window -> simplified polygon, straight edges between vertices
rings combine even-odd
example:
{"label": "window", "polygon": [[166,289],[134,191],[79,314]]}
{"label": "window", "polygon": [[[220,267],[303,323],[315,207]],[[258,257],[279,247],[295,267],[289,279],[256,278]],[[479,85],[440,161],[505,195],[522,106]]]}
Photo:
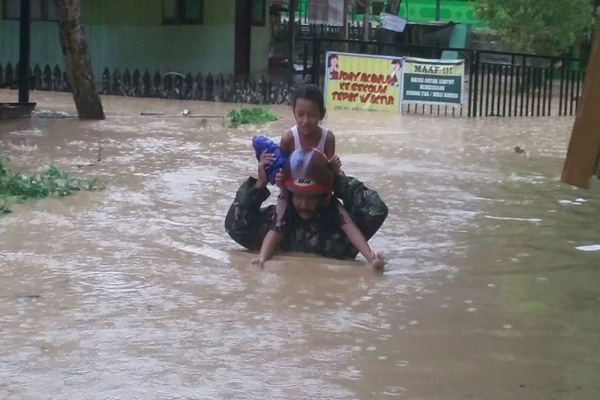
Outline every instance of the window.
{"label": "window", "polygon": [[265,26],[266,3],[265,0],[252,0],[252,25],[257,26]]}
{"label": "window", "polygon": [[[34,21],[57,21],[56,11],[54,3],[54,0],[31,0],[31,19]],[[16,20],[20,20],[21,4],[21,0],[5,0],[4,19]]]}
{"label": "window", "polygon": [[163,24],[168,25],[197,24],[203,24],[203,0],[163,0]]}

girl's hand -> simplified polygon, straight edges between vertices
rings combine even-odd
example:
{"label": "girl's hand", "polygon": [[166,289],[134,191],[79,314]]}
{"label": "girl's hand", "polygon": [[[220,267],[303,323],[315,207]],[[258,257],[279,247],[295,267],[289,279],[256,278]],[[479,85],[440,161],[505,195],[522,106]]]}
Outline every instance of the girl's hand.
{"label": "girl's hand", "polygon": [[257,265],[259,268],[264,269],[264,267],[266,260],[263,258],[255,258],[251,261],[251,265]]}
{"label": "girl's hand", "polygon": [[281,168],[277,173],[275,177],[275,184],[280,188],[282,188],[284,183],[284,174]]}
{"label": "girl's hand", "polygon": [[369,260],[369,263],[374,270],[379,271],[383,270],[386,264],[385,258],[384,258],[383,254],[374,252],[372,255],[371,260]]}
{"label": "girl's hand", "polygon": [[341,159],[340,159],[338,155],[334,155],[329,161],[330,164],[333,170],[336,174],[340,172],[342,165]]}

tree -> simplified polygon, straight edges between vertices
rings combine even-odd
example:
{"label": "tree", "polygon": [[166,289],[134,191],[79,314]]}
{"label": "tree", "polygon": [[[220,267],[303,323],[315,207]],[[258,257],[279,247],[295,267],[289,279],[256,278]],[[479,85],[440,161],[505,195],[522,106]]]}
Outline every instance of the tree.
{"label": "tree", "polygon": [[96,90],[88,49],[81,17],[81,11],[80,0],[54,0],[56,7],[59,30],[60,41],[68,77],[72,92],[75,105],[80,119],[100,120],[105,118],[100,98]]}
{"label": "tree", "polygon": [[595,172],[600,176],[598,169],[598,161],[600,157],[600,114],[597,109],[600,102],[600,30],[597,30],[593,43],[588,67],[583,86],[581,101],[577,108],[577,113],[572,130],[571,136],[561,178],[562,182],[586,189],[590,188],[590,177]]}
{"label": "tree", "polygon": [[474,0],[474,8],[477,16],[488,23],[490,29],[496,32],[511,51],[555,56],[563,54],[574,44],[579,35],[593,23],[593,6],[591,0]]}
{"label": "tree", "polygon": [[403,0],[388,0],[385,11],[386,13],[394,15],[398,15],[400,6],[402,1]]}
{"label": "tree", "polygon": [[[399,12],[399,10],[402,0],[388,0],[385,10],[386,13],[391,14],[397,16]],[[393,43],[397,32],[385,29],[380,29],[380,38],[382,42],[387,43]],[[391,55],[394,54],[394,46],[386,46],[387,50],[387,53]],[[380,52],[383,53],[383,49],[380,48]]]}

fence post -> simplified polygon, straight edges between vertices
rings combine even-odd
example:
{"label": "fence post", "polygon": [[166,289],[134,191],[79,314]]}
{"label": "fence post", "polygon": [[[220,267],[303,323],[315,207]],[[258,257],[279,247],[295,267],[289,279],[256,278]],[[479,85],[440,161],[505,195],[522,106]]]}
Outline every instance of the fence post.
{"label": "fence post", "polygon": [[469,84],[469,103],[468,116],[473,117],[477,116],[478,89],[477,91],[479,79],[479,52],[473,49],[471,59],[470,75]]}
{"label": "fence post", "polygon": [[307,74],[308,64],[308,42],[304,42],[303,45],[303,65],[302,78],[304,82]]}
{"label": "fence post", "polygon": [[318,37],[312,39],[313,49],[312,76],[313,84],[319,86],[320,63],[320,57],[321,39]]}

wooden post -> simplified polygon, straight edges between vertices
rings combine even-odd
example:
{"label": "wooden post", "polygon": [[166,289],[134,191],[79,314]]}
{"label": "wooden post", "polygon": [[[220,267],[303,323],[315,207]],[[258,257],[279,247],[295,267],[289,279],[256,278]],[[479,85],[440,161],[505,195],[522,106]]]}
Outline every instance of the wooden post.
{"label": "wooden post", "polygon": [[297,0],[289,0],[288,9],[289,21],[289,41],[288,64],[288,69],[290,77],[290,84],[293,84],[294,80],[295,72],[294,62],[295,52],[294,50],[295,46],[295,20],[296,6]]}
{"label": "wooden post", "polygon": [[21,105],[25,105],[29,104],[29,75],[30,53],[31,18],[31,0],[21,0],[20,19],[20,39],[19,46],[20,52],[18,77],[19,75],[18,92],[18,103]]}
{"label": "wooden post", "polygon": [[600,113],[597,108],[600,103],[600,29],[597,28],[585,76],[581,98],[579,102],[561,178],[562,182],[582,188],[590,188],[590,179],[594,172],[594,168],[600,151]]}
{"label": "wooden post", "polygon": [[250,0],[236,0],[236,6],[234,36],[235,40],[234,69],[234,74],[237,75],[247,76],[250,74],[251,42],[252,4]]}
{"label": "wooden post", "polygon": [[[342,29],[342,39],[348,40],[349,27],[348,26],[348,13],[350,5],[350,0],[343,0],[342,21],[343,22]],[[343,51],[346,52],[348,51],[348,42],[343,42],[342,47]]]}
{"label": "wooden post", "polygon": [[369,22],[370,8],[371,0],[363,0],[364,4],[363,23],[363,40],[368,42],[369,38]]}
{"label": "wooden post", "polygon": [[[388,0],[385,12],[397,16],[399,11],[402,0]],[[393,43],[395,38],[396,32],[385,29],[382,29],[381,34],[382,41],[385,43]],[[395,48],[392,46],[385,46],[384,49],[385,53],[391,55],[395,53]]]}

